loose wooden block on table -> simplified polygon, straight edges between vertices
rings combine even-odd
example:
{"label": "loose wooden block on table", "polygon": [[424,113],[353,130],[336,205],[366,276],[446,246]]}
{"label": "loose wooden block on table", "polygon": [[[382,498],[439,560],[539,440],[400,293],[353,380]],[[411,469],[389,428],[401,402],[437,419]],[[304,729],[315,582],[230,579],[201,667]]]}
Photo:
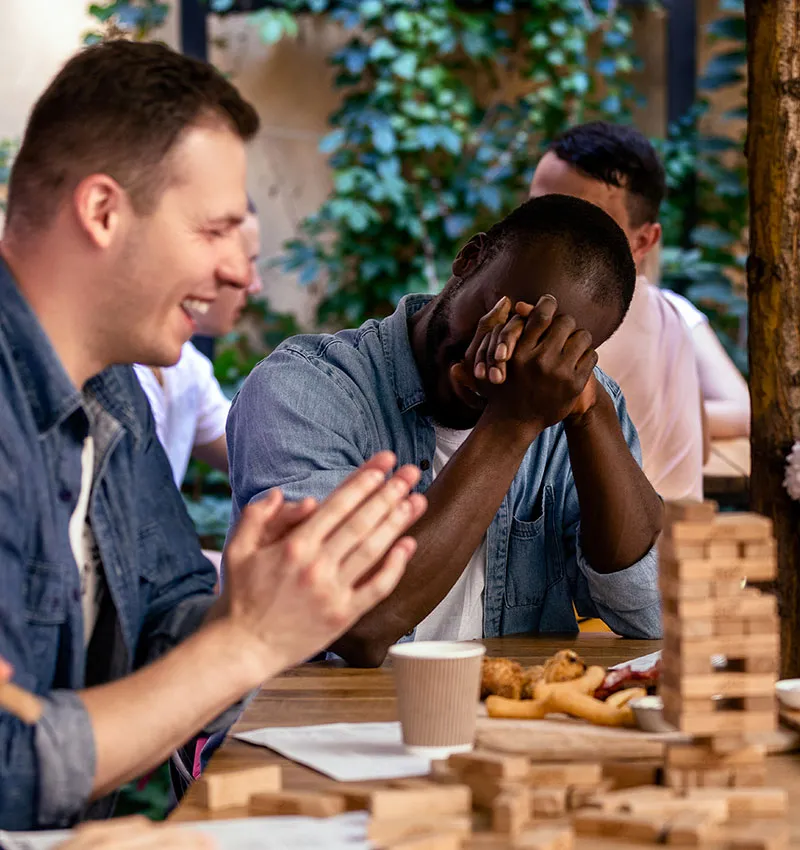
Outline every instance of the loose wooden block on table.
{"label": "loose wooden block on table", "polygon": [[416,836],[383,846],[387,850],[461,850],[464,842],[463,836],[453,833],[431,833],[426,835]]}
{"label": "loose wooden block on table", "polygon": [[573,850],[575,837],[574,830],[569,826],[539,826],[525,831],[513,844],[514,850]]}
{"label": "loose wooden block on table", "polygon": [[698,789],[691,792],[687,798],[698,800],[712,798],[717,799],[722,798],[727,800],[731,818],[735,820],[741,818],[779,818],[787,815],[789,802],[788,793],[785,788],[731,788],[729,789]]}
{"label": "loose wooden block on table", "polygon": [[662,817],[606,812],[595,810],[585,810],[575,814],[573,818],[573,827],[578,835],[632,842],[652,843],[659,842],[665,831],[668,820]]}
{"label": "loose wooden block on table", "polygon": [[528,769],[527,780],[533,787],[559,787],[564,786],[571,787],[596,786],[602,781],[603,771],[601,763],[583,762],[574,762],[557,764],[559,763],[531,764]]}
{"label": "loose wooden block on table", "polygon": [[520,755],[510,755],[482,750],[476,750],[468,753],[452,755],[446,762],[447,767],[455,773],[459,775],[466,773],[478,773],[495,778],[509,780],[526,780],[530,770],[530,761],[527,757]]}
{"label": "loose wooden block on table", "polygon": [[251,796],[264,792],[275,792],[281,790],[281,769],[279,765],[265,765],[257,767],[244,768],[223,773],[203,776],[195,784],[195,794],[199,804],[205,808],[211,810],[248,805]]}
{"label": "loose wooden block on table", "polygon": [[676,743],[668,746],[666,752],[666,767],[688,768],[697,767],[726,768],[757,765],[762,763],[766,757],[766,748],[761,745],[747,745],[733,752],[725,753],[716,752],[710,745],[703,745]]}
{"label": "loose wooden block on table", "polygon": [[531,817],[531,805],[529,789],[525,787],[504,791],[497,796],[492,805],[492,831],[515,836],[519,835],[528,823]]}
{"label": "loose wooden block on table", "polygon": [[280,791],[282,792],[261,793],[251,796],[249,804],[249,813],[254,816],[293,815],[323,818],[335,816],[346,811],[346,805],[344,797],[340,795],[299,791]]}
{"label": "loose wooden block on table", "polygon": [[751,823],[744,826],[728,829],[723,834],[726,850],[782,850],[789,847],[790,833],[788,823]]}
{"label": "loose wooden block on table", "polygon": [[707,844],[714,840],[719,833],[719,824],[713,819],[700,813],[683,812],[671,819],[667,827],[666,844],[672,846],[687,846],[692,847]]}
{"label": "loose wooden block on table", "polygon": [[336,791],[344,797],[349,811],[367,810],[375,819],[381,818],[392,819],[406,817],[414,817],[421,813],[426,816],[460,814],[471,811],[472,796],[469,788],[465,785],[439,785],[431,783],[426,787],[415,790],[411,788],[379,788],[342,784],[336,787]]}

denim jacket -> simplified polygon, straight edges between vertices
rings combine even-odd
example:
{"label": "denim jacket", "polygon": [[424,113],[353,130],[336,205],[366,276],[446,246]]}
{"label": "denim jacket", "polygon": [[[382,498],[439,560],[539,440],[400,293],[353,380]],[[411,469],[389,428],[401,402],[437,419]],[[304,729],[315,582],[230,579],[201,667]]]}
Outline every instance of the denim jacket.
{"label": "denim jacket", "polygon": [[[423,413],[424,391],[409,342],[408,319],[429,300],[428,296],[406,296],[392,316],[332,335],[299,336],[284,342],[250,374],[233,403],[227,433],[235,518],[246,504],[274,487],[280,487],[288,499],[323,498],[360,464],[377,451],[389,449],[396,453],[399,464],[416,464],[424,471],[417,490],[424,492],[431,484],[435,439],[434,422]],[[557,425],[545,430],[530,448],[488,531],[483,630],[485,637],[527,632],[577,632],[573,602],[582,616],[601,616],[614,631],[629,637],[656,638],[662,634],[655,549],[625,570],[610,574],[597,573],[583,557],[580,540],[580,510],[563,426]],[[639,441],[619,387],[599,370],[595,373],[614,400],[627,443],[638,462],[642,462]]]}
{"label": "denim jacket", "polygon": [[[197,628],[214,598],[215,570],[200,552],[197,536],[173,481],[169,464],[156,436],[150,408],[130,367],[114,367],[89,381],[81,394],[71,382],[45,334],[16,285],[7,266],[0,259],[0,655],[14,666],[14,682],[44,699],[44,716],[31,727],[0,710],[0,829],[25,829],[66,826],[85,814],[96,766],[94,736],[87,711],[75,691],[86,686],[116,680],[159,656]],[[79,574],[69,543],[68,524],[80,491],[82,445],[91,423],[97,449],[89,516],[103,565],[104,599],[88,651],[85,647]],[[91,814],[109,809],[101,804]]]}

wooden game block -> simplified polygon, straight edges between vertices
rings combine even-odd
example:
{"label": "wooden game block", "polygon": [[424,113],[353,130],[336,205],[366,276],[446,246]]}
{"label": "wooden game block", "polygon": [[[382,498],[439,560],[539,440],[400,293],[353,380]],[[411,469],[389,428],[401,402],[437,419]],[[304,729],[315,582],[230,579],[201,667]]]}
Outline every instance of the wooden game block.
{"label": "wooden game block", "polygon": [[732,579],[718,579],[711,583],[711,596],[716,599],[725,599],[736,596],[742,591],[742,579],[734,578]]}
{"label": "wooden game block", "polygon": [[447,760],[448,767],[459,775],[465,772],[478,772],[484,775],[500,779],[523,780],[527,778],[530,766],[530,761],[526,756],[505,754],[486,751],[474,751],[466,753],[453,755]]}
{"label": "wooden game block", "polygon": [[664,785],[668,788],[681,792],[686,792],[690,789],[698,787],[698,774],[696,770],[679,768],[669,768],[664,771]]}
{"label": "wooden game block", "polygon": [[563,787],[596,786],[602,781],[603,775],[602,765],[598,763],[576,763],[555,763],[533,764],[529,766],[527,780],[529,784],[537,788],[546,787]]}
{"label": "wooden game block", "polygon": [[605,793],[613,789],[610,781],[605,781],[596,786],[571,786],[567,788],[566,805],[568,811],[574,811],[592,805],[597,795]]}
{"label": "wooden game block", "polygon": [[740,544],[735,541],[719,540],[711,540],[707,545],[706,551],[708,559],[715,560],[727,560],[740,558]]}
{"label": "wooden game block", "polygon": [[649,763],[631,762],[610,762],[603,765],[603,776],[610,784],[611,790],[622,790],[647,785],[658,785],[662,765],[658,762]]}
{"label": "wooden game block", "polygon": [[660,581],[671,580],[682,582],[697,582],[706,581],[742,579],[746,578],[745,561],[735,557],[726,559],[718,558],[712,560],[703,556],[698,558],[664,559],[660,554],[659,569]]}
{"label": "wooden game block", "polygon": [[718,619],[714,621],[714,631],[716,636],[721,637],[735,637],[743,635],[745,631],[743,622],[736,619]]}
{"label": "wooden game block", "polygon": [[772,556],[765,558],[755,558],[751,557],[742,561],[743,566],[743,570],[749,582],[769,582],[774,581],[777,577],[777,560]]}
{"label": "wooden game block", "polygon": [[730,783],[732,787],[760,787],[766,785],[767,773],[767,767],[765,762],[759,765],[748,765],[739,767],[735,767],[731,769]]}
{"label": "wooden game block", "polygon": [[490,809],[497,797],[506,790],[525,787],[525,783],[521,781],[504,780],[478,773],[464,771],[460,776],[460,782],[470,789],[472,797],[472,805],[477,808]]}
{"label": "wooden game block", "polygon": [[776,710],[776,702],[773,694],[761,696],[748,696],[743,699],[743,710],[750,712],[763,712]]}
{"label": "wooden game block", "polygon": [[386,850],[461,850],[464,842],[463,836],[453,833],[436,832],[417,836],[402,840],[386,846]]}
{"label": "wooden game block", "polygon": [[412,817],[423,811],[425,816],[461,814],[471,811],[472,799],[470,788],[465,785],[439,785],[431,784],[427,787],[418,789],[360,787],[349,785],[337,786],[337,792],[344,797],[348,811],[366,810],[376,819],[382,818],[391,819],[406,817]]}
{"label": "wooden game block", "polygon": [[667,767],[684,768],[735,768],[762,764],[766,757],[766,748],[761,745],[749,745],[734,752],[722,753],[717,752],[709,745],[683,744],[672,744],[667,747],[665,763]]}
{"label": "wooden game block", "polygon": [[681,657],[690,655],[710,658],[712,655],[723,652],[728,659],[744,659],[767,656],[777,658],[779,650],[779,638],[777,634],[745,636],[726,638],[723,646],[718,638],[697,638],[689,636],[669,635],[665,634],[665,653]]}
{"label": "wooden game block", "polygon": [[747,559],[754,558],[752,559],[777,558],[777,541],[773,538],[768,538],[761,541],[753,542],[744,542],[741,546],[741,557]]}
{"label": "wooden game block", "polygon": [[670,820],[667,826],[666,844],[673,846],[696,847],[705,845],[715,840],[719,832],[719,824],[714,818],[699,812],[686,811],[678,814]]}
{"label": "wooden game block", "polygon": [[606,812],[588,809],[575,814],[573,824],[576,834],[621,841],[648,843],[659,843],[665,834],[668,821],[665,817]]}
{"label": "wooden game block", "polygon": [[707,557],[707,544],[702,541],[693,542],[677,541],[663,534],[658,542],[659,566],[661,568],[668,564],[682,561],[699,562],[705,561]]}
{"label": "wooden game block", "polygon": [[527,830],[512,843],[515,850],[573,850],[575,838],[574,830],[569,826],[537,826]]}
{"label": "wooden game block", "polygon": [[772,818],[785,816],[788,812],[788,791],[783,788],[729,788],[727,789],[697,789],[689,792],[686,798],[696,800],[719,796],[727,799],[731,817],[735,819],[744,818]]}
{"label": "wooden game block", "polygon": [[672,791],[660,786],[651,785],[634,788],[612,791],[597,796],[589,806],[607,812],[633,812],[638,811],[645,807],[652,809],[654,805],[663,805],[676,798]]}
{"label": "wooden game block", "polygon": [[[674,641],[665,642],[662,652],[662,668],[674,671],[675,675],[707,675],[713,673],[715,668],[712,662],[712,653],[704,654],[698,654],[692,651],[681,653],[674,649]],[[680,645],[681,641],[676,641]]]}
{"label": "wooden game block", "polygon": [[773,537],[773,525],[771,520],[766,517],[753,513],[725,513],[716,515],[713,524],[713,539],[735,540],[741,542],[762,542]]}
{"label": "wooden game block", "polygon": [[774,596],[761,593],[753,589],[747,588],[732,596],[702,600],[664,599],[663,606],[666,613],[682,620],[679,633],[685,636],[704,636],[699,627],[708,619],[735,619],[777,617],[777,601]]}
{"label": "wooden game block", "polygon": [[703,788],[726,788],[731,786],[731,771],[728,769],[705,769],[696,771],[697,784],[696,787]]}
{"label": "wooden game block", "polygon": [[677,521],[665,525],[662,537],[671,541],[675,544],[707,544],[715,535],[715,520],[699,522]]}
{"label": "wooden game block", "polygon": [[778,632],[779,624],[777,617],[759,617],[757,618],[748,618],[744,620],[745,635],[770,635]]}
{"label": "wooden game block", "polygon": [[663,599],[686,600],[701,600],[708,599],[712,594],[713,583],[709,580],[694,581],[678,580],[665,576],[660,579],[660,591]]}
{"label": "wooden game block", "polygon": [[702,616],[696,619],[689,619],[683,616],[677,616],[674,609],[686,604],[694,604],[673,600],[665,599],[663,602],[662,623],[665,641],[671,638],[682,639],[710,639],[714,633],[712,616]]}
{"label": "wooden game block", "polygon": [[677,724],[678,720],[672,720],[684,715],[703,715],[714,712],[715,708],[710,698],[691,699],[681,695],[679,691],[672,689],[666,682],[660,689],[663,705],[663,712],[664,718],[668,723]]}
{"label": "wooden game block", "polygon": [[696,522],[706,524],[712,523],[718,510],[718,504],[710,500],[701,501],[691,500],[674,500],[666,503],[664,513],[665,525],[670,525],[675,521]]}
{"label": "wooden game block", "polygon": [[552,818],[561,817],[566,814],[568,807],[568,790],[564,788],[547,788],[537,789],[530,789],[530,814],[532,818]]}
{"label": "wooden game block", "polygon": [[281,791],[282,776],[280,765],[270,764],[236,770],[218,774],[204,775],[194,783],[196,798],[199,805],[208,810],[214,810],[231,807],[247,806],[251,797],[256,794]]}
{"label": "wooden game block", "polygon": [[726,829],[723,834],[724,846],[727,850],[783,850],[790,846],[790,828],[788,823],[773,822],[767,823],[755,822],[749,824]]}
{"label": "wooden game block", "polygon": [[249,816],[294,815],[323,818],[330,817],[343,813],[347,809],[344,797],[334,794],[299,791],[281,791],[279,792],[260,793],[250,797],[249,808]]}
{"label": "wooden game block", "polygon": [[751,742],[743,733],[730,732],[732,733],[718,734],[703,741],[712,751],[722,756],[737,753],[747,748]]}
{"label": "wooden game block", "polygon": [[495,799],[492,806],[492,831],[515,836],[519,835],[530,820],[530,797],[528,788],[519,788],[502,792]]}
{"label": "wooden game block", "polygon": [[[747,657],[740,660],[744,671],[749,674],[755,674],[777,676],[779,658],[777,653]],[[753,636],[754,641],[758,636]]]}
{"label": "wooden game block", "polygon": [[765,713],[750,713],[738,711],[724,712],[718,711],[705,714],[683,714],[667,718],[665,713],[665,719],[681,731],[691,735],[710,736],[732,732],[746,733],[761,732],[772,732],[776,727],[776,719],[773,712]]}
{"label": "wooden game block", "polygon": [[756,697],[771,696],[774,692],[774,678],[769,674],[759,674],[721,671],[703,676],[665,676],[665,684],[671,689],[678,692],[685,699],[702,699],[716,696],[729,697]]}
{"label": "wooden game block", "polygon": [[420,816],[412,818],[388,819],[371,819],[368,824],[367,831],[367,836],[370,841],[379,846],[385,846],[408,839],[433,832],[457,835],[463,837],[470,836],[472,829],[472,818],[468,815],[461,816],[437,817]]}

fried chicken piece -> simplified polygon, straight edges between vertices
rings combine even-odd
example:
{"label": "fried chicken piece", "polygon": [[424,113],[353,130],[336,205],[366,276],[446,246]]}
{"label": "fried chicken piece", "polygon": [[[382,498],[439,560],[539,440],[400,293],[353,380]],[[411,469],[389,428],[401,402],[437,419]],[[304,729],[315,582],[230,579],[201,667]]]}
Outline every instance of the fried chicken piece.
{"label": "fried chicken piece", "polygon": [[534,699],[534,692],[536,685],[543,681],[545,667],[540,665],[530,667],[523,669],[521,699]]}
{"label": "fried chicken piece", "polygon": [[549,683],[571,681],[584,675],[586,671],[586,664],[574,650],[560,650],[544,664],[543,681]]}
{"label": "fried chicken piece", "polygon": [[522,684],[522,669],[519,663],[506,658],[483,658],[481,692],[481,700],[490,695],[495,695],[515,699],[520,699]]}

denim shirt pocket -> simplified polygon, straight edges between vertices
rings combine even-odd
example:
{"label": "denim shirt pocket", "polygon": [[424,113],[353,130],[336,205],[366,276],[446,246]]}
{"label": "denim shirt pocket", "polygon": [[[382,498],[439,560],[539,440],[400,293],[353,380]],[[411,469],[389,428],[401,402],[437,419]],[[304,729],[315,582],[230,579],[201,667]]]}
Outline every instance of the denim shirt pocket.
{"label": "denim shirt pocket", "polygon": [[551,485],[544,485],[540,514],[533,520],[523,520],[514,515],[511,522],[507,571],[506,602],[507,608],[535,608],[541,606],[550,588],[564,577],[564,567],[555,520],[554,495]]}
{"label": "denim shirt pocket", "polygon": [[60,643],[60,631],[68,616],[64,569],[75,569],[74,565],[64,566],[45,561],[37,560],[29,563],[26,572],[24,593],[26,622],[30,656],[37,681],[48,683],[54,679]]}

